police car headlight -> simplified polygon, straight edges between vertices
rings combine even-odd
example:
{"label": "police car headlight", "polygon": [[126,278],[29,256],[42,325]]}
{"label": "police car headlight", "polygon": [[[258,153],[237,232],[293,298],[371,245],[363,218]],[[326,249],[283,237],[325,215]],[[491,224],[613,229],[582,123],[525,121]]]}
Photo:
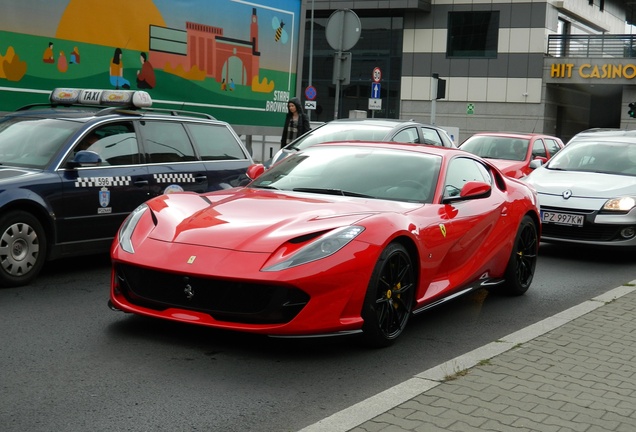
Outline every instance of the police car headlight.
{"label": "police car headlight", "polygon": [[143,215],[148,209],[147,204],[142,204],[133,211],[126,219],[123,223],[119,231],[118,238],[120,247],[125,251],[132,254],[135,253],[134,248],[132,242],[132,236],[135,229],[139,221]]}
{"label": "police car headlight", "polygon": [[628,212],[636,206],[636,199],[633,197],[619,197],[621,198],[616,198],[608,200],[603,206],[603,210],[607,211],[611,211]]}
{"label": "police car headlight", "polygon": [[320,237],[298,250],[285,260],[269,266],[264,267],[262,271],[278,271],[304,264],[324,258],[334,254],[348,244],[364,231],[364,227],[360,226],[349,226],[334,230]]}

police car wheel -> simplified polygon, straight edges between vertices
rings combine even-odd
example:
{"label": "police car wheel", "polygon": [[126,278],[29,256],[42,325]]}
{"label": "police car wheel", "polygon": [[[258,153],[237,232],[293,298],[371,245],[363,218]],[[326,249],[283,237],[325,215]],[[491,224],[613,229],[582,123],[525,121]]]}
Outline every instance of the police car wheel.
{"label": "police car wheel", "polygon": [[44,230],[40,222],[32,215],[23,211],[13,211],[0,218],[0,286],[19,286],[28,284],[37,276],[44,264],[46,256],[46,240]]}

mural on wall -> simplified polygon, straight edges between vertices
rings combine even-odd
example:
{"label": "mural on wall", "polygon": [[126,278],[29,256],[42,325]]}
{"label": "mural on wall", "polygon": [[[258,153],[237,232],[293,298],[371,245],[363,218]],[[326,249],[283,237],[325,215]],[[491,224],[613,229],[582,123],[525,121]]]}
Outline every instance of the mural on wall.
{"label": "mural on wall", "polygon": [[203,111],[236,125],[279,126],[287,109],[287,101],[295,93],[300,24],[301,0],[133,0],[88,1],[84,0],[23,0],[3,6],[0,24],[0,111],[9,111],[29,103],[47,102],[49,91],[56,87],[142,89],[152,96],[155,106]]}

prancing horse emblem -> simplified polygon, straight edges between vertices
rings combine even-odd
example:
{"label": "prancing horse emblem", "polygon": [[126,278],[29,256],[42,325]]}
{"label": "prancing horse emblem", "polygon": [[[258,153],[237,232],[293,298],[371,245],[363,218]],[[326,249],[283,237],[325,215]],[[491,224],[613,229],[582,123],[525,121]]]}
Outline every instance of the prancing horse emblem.
{"label": "prancing horse emblem", "polygon": [[184,283],[185,281],[186,285],[183,291],[186,296],[187,299],[190,300],[194,297],[194,291],[190,284],[189,283],[189,278],[185,277],[187,278],[184,278]]}

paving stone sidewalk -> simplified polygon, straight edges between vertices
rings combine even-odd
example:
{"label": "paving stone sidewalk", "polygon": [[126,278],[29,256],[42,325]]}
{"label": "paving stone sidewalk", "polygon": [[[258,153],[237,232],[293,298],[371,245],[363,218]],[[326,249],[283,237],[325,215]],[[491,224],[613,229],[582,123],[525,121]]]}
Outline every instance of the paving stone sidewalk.
{"label": "paving stone sidewalk", "polygon": [[473,431],[608,432],[636,432],[636,289],[634,281],[534,325],[424,372],[401,384],[305,428],[301,432],[389,432],[412,431],[420,432],[453,431],[469,432]]}

